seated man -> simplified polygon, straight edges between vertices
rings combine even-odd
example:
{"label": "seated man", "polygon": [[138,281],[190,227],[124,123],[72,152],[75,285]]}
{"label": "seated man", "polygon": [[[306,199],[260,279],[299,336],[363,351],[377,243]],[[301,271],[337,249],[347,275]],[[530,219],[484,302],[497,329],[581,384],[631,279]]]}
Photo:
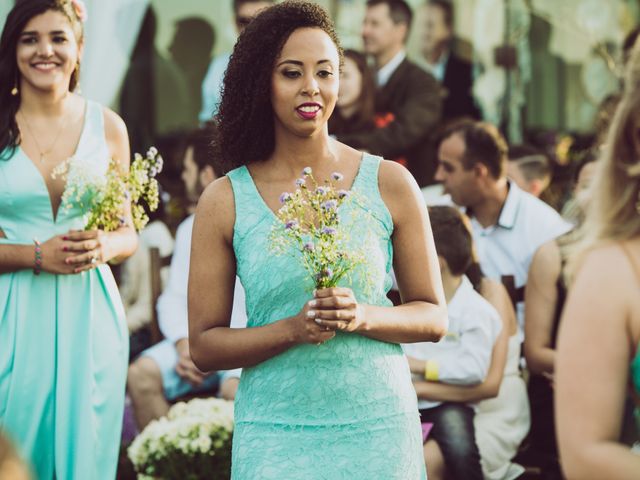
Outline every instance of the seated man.
{"label": "seated man", "polygon": [[[234,398],[239,375],[236,371],[203,373],[199,371],[191,359],[189,351],[188,335],[187,294],[191,239],[194,215],[190,215],[178,228],[167,287],[159,299],[157,306],[159,325],[165,339],[142,353],[129,367],[127,386],[131,397],[138,428],[143,429],[150,421],[166,414],[169,408],[169,401],[190,393],[218,390],[223,397],[230,400]],[[184,158],[184,167],[182,175],[190,200],[196,201],[206,186],[218,177],[216,167],[212,162],[216,159],[210,150],[212,131],[203,129],[195,133],[189,138]],[[231,327],[246,327],[245,298],[241,283],[236,280]]]}
{"label": "seated man", "polygon": [[[458,385],[476,385],[484,381],[489,368],[493,346],[502,328],[502,323],[498,312],[476,291],[465,273],[472,263],[472,239],[458,212],[450,207],[435,207],[430,210],[432,228],[441,271],[444,290],[448,304],[449,332],[439,343],[419,343],[402,345],[416,382],[427,381]],[[475,411],[472,405],[455,402],[438,402],[419,396],[418,403],[422,422],[434,424],[425,447],[425,458],[436,443],[443,456],[447,473],[452,478],[470,480],[483,478],[478,447],[475,440],[474,419]],[[429,478],[436,478],[436,473],[429,469]],[[431,463],[427,461],[427,469]]]}

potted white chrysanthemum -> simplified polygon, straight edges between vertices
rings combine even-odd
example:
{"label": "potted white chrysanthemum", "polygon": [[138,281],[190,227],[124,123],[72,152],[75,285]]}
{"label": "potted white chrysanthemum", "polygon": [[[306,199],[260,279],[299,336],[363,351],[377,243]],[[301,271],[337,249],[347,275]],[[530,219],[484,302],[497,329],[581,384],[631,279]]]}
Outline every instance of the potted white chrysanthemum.
{"label": "potted white chrysanthemum", "polygon": [[187,403],[181,402],[173,406],[166,416],[151,422],[136,438],[128,449],[128,455],[141,479],[181,479],[188,480],[211,479],[230,479],[232,434],[233,430],[233,403],[216,398],[200,399],[196,398]]}

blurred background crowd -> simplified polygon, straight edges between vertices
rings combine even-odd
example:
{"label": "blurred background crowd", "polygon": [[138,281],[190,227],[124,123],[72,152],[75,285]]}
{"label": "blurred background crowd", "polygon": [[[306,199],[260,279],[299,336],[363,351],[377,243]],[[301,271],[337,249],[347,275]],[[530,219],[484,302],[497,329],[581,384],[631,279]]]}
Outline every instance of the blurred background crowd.
{"label": "blurred background crowd", "polygon": [[[443,365],[435,381],[455,385],[451,391],[416,384],[425,423],[436,426],[430,434],[438,447],[424,450],[432,469],[442,457],[450,478],[474,478],[473,455],[449,429],[461,428],[456,422],[473,421],[484,478],[561,478],[553,422],[553,349],[565,291],[562,280],[563,235],[582,221],[587,186],[623,88],[623,69],[638,34],[640,2],[633,0],[410,0],[405,3],[356,0],[318,0],[331,13],[346,51],[338,103],[329,125],[330,133],[348,145],[403,163],[416,178],[428,203],[455,203],[466,208],[471,221],[441,207],[432,207],[433,228],[446,286],[465,274],[500,315],[497,327],[476,342],[471,357],[480,362],[477,377],[454,375],[447,383]],[[170,403],[187,395],[215,394],[233,400],[240,372],[204,375],[190,361],[187,338],[186,284],[192,214],[200,192],[222,173],[209,147],[224,72],[237,35],[269,1],[227,0],[87,0],[86,49],[82,66],[82,95],[115,109],[127,124],[133,151],[142,152],[154,144],[165,158],[160,207],[141,234],[139,251],[116,270],[129,324],[131,351],[123,447],[152,420],[166,414]],[[487,170],[485,183],[465,184],[454,163],[458,161],[481,165]],[[449,307],[460,333],[477,328],[467,322],[468,306]],[[507,292],[474,276],[468,269],[477,264]],[[243,325],[241,287],[237,285],[233,323]],[[510,188],[508,198],[491,203],[506,177],[520,189]],[[422,359],[411,370],[432,381]],[[9,0],[0,1],[0,21],[14,4]],[[469,405],[470,412],[441,409],[442,405]],[[454,389],[460,385],[476,385],[476,391]],[[623,432],[629,445],[636,440],[634,433]],[[498,205],[493,220],[487,206]],[[122,478],[129,472],[123,455]],[[446,444],[449,437],[459,446]]]}

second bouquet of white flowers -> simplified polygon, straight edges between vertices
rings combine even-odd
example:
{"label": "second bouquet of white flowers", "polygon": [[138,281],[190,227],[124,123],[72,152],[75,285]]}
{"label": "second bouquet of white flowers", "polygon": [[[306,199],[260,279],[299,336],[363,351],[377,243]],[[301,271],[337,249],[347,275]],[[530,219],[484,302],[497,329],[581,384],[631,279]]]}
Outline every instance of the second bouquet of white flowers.
{"label": "second bouquet of white flowers", "polygon": [[161,479],[199,480],[204,479],[230,479],[232,439],[234,425],[233,412],[233,402],[215,398],[200,399],[196,398],[187,403],[181,402],[174,405],[165,417],[152,421],[136,438],[128,449],[128,455],[134,466],[139,480],[146,479],[152,480]]}
{"label": "second bouquet of white flowers", "polygon": [[349,228],[341,223],[340,209],[344,203],[354,201],[354,194],[350,191],[336,188],[336,182],[343,180],[343,175],[337,172],[333,173],[330,179],[321,184],[314,179],[311,167],[306,167],[296,182],[297,189],[293,192],[284,192],[280,198],[282,206],[277,213],[279,221],[274,225],[271,235],[271,244],[275,254],[300,253],[303,266],[312,278],[316,289],[335,287],[341,279],[352,272],[355,267],[365,261],[365,254],[350,247]]}

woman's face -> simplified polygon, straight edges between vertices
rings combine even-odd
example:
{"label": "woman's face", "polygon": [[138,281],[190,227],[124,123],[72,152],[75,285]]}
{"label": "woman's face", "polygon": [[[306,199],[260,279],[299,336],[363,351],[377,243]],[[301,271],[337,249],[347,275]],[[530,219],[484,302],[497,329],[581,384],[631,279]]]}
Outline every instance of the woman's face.
{"label": "woman's face", "polygon": [[343,68],[340,77],[340,81],[337,105],[340,108],[348,107],[354,105],[360,97],[362,89],[362,74],[358,68],[356,62],[352,59],[348,57],[345,57]]}
{"label": "woman's face", "polygon": [[329,36],[320,28],[301,28],[294,31],[286,41],[276,62],[272,77],[272,89],[271,100],[275,118],[276,128],[283,128],[300,136],[308,136],[324,128],[335,106],[338,94],[339,77],[339,56],[337,48]]}
{"label": "woman's face", "polygon": [[33,17],[26,25],[17,42],[16,55],[17,66],[21,76],[21,89],[28,87],[43,91],[49,91],[62,88],[68,89],[71,76],[78,63],[81,53],[81,46],[77,41],[69,20],[60,12],[49,10],[44,13]]}

